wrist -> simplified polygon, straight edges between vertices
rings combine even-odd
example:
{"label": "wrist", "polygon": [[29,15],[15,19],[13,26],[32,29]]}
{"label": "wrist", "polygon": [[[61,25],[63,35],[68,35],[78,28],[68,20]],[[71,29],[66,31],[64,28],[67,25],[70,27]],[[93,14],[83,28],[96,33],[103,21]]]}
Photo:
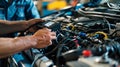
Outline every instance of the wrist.
{"label": "wrist", "polygon": [[37,38],[32,36],[31,35],[29,39],[31,39],[29,41],[33,43],[30,44],[31,48],[35,48],[35,47],[37,44]]}
{"label": "wrist", "polygon": [[21,46],[24,46],[24,49],[34,48],[34,47],[37,43],[36,39],[31,36],[27,36],[23,37],[18,37],[14,39],[14,42],[17,44],[21,44]]}

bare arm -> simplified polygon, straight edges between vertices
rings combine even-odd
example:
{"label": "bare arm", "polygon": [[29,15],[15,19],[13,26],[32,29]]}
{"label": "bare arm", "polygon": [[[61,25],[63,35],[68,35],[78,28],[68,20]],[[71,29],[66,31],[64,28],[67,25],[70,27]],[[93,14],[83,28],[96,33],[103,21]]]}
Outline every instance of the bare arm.
{"label": "bare arm", "polygon": [[0,34],[4,34],[13,32],[20,31],[24,30],[27,25],[27,22],[25,21],[19,21],[15,22],[11,21],[12,22],[8,21],[0,20],[0,32],[1,30]]}
{"label": "bare arm", "polygon": [[32,25],[39,22],[43,22],[43,20],[39,19],[30,19],[32,20],[24,21],[10,21],[0,20],[0,34],[5,34],[19,31],[22,31],[26,29]]}
{"label": "bare arm", "polygon": [[22,51],[23,50],[28,49],[34,46],[31,46],[36,44],[36,43],[32,37],[31,36],[27,36],[25,37],[11,38],[0,38],[0,58],[6,57],[18,52]]}
{"label": "bare arm", "polygon": [[38,30],[35,34],[31,36],[27,36],[14,38],[0,38],[0,58],[6,57],[18,52],[31,48],[43,48],[51,44],[51,40],[56,38],[55,33],[50,31],[49,29],[40,29],[42,30]]}

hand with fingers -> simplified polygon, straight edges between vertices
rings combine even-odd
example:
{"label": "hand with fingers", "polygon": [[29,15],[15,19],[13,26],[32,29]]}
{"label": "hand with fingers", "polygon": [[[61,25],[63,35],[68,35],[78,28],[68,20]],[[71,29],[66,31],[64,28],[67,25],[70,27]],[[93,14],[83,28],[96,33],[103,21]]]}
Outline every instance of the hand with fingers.
{"label": "hand with fingers", "polygon": [[34,24],[46,22],[44,20],[40,19],[31,19],[27,21],[27,30],[28,28],[27,32],[30,32],[35,33],[38,29],[36,25]]}
{"label": "hand with fingers", "polygon": [[32,46],[35,48],[43,48],[51,44],[52,44],[52,40],[55,39],[56,39],[56,33],[55,32],[51,32],[51,30],[46,28],[38,30],[33,36],[32,36],[37,43],[34,45]]}

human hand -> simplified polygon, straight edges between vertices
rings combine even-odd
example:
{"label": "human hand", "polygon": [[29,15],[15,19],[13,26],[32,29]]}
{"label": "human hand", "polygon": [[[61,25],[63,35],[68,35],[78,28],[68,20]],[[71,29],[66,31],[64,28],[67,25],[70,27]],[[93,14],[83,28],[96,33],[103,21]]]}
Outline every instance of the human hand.
{"label": "human hand", "polygon": [[52,39],[55,39],[56,37],[56,33],[55,32],[51,32],[51,30],[46,28],[42,29],[41,29],[36,32],[32,37],[34,38],[37,43],[38,44],[34,45],[34,48],[43,48],[51,44],[52,44]]}
{"label": "human hand", "polygon": [[26,27],[30,30],[27,31],[32,32],[33,32],[33,33],[37,31],[39,29],[33,24],[41,23],[45,21],[41,19],[31,19],[27,21],[27,26],[29,27]]}
{"label": "human hand", "polygon": [[27,21],[29,27],[30,26],[31,26],[37,23],[40,23],[45,21],[41,19],[31,19]]}

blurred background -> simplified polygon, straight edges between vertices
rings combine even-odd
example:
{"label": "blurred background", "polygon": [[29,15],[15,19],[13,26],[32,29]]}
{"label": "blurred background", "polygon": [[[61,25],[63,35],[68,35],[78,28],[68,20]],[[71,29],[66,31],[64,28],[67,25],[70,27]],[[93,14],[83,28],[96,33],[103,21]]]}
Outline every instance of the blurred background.
{"label": "blurred background", "polygon": [[[38,9],[39,12],[41,16],[45,16],[55,11],[57,11],[64,8],[64,7],[72,5],[76,0],[33,0]],[[106,2],[110,2],[111,4],[111,2],[117,4],[115,3],[119,3],[119,0],[77,0],[79,4],[80,3],[82,4],[85,3],[92,1],[98,2],[97,1],[101,3],[102,4]]]}
{"label": "blurred background", "polygon": [[[36,5],[41,16],[44,16],[49,14],[55,11],[57,11],[67,6],[71,5],[71,4],[73,0],[33,0],[35,5]],[[83,1],[87,1],[89,0],[85,0]]]}
{"label": "blurred background", "polygon": [[70,3],[71,0],[33,0],[35,5],[36,5],[41,16],[47,15],[57,10],[59,10],[71,4]]}

